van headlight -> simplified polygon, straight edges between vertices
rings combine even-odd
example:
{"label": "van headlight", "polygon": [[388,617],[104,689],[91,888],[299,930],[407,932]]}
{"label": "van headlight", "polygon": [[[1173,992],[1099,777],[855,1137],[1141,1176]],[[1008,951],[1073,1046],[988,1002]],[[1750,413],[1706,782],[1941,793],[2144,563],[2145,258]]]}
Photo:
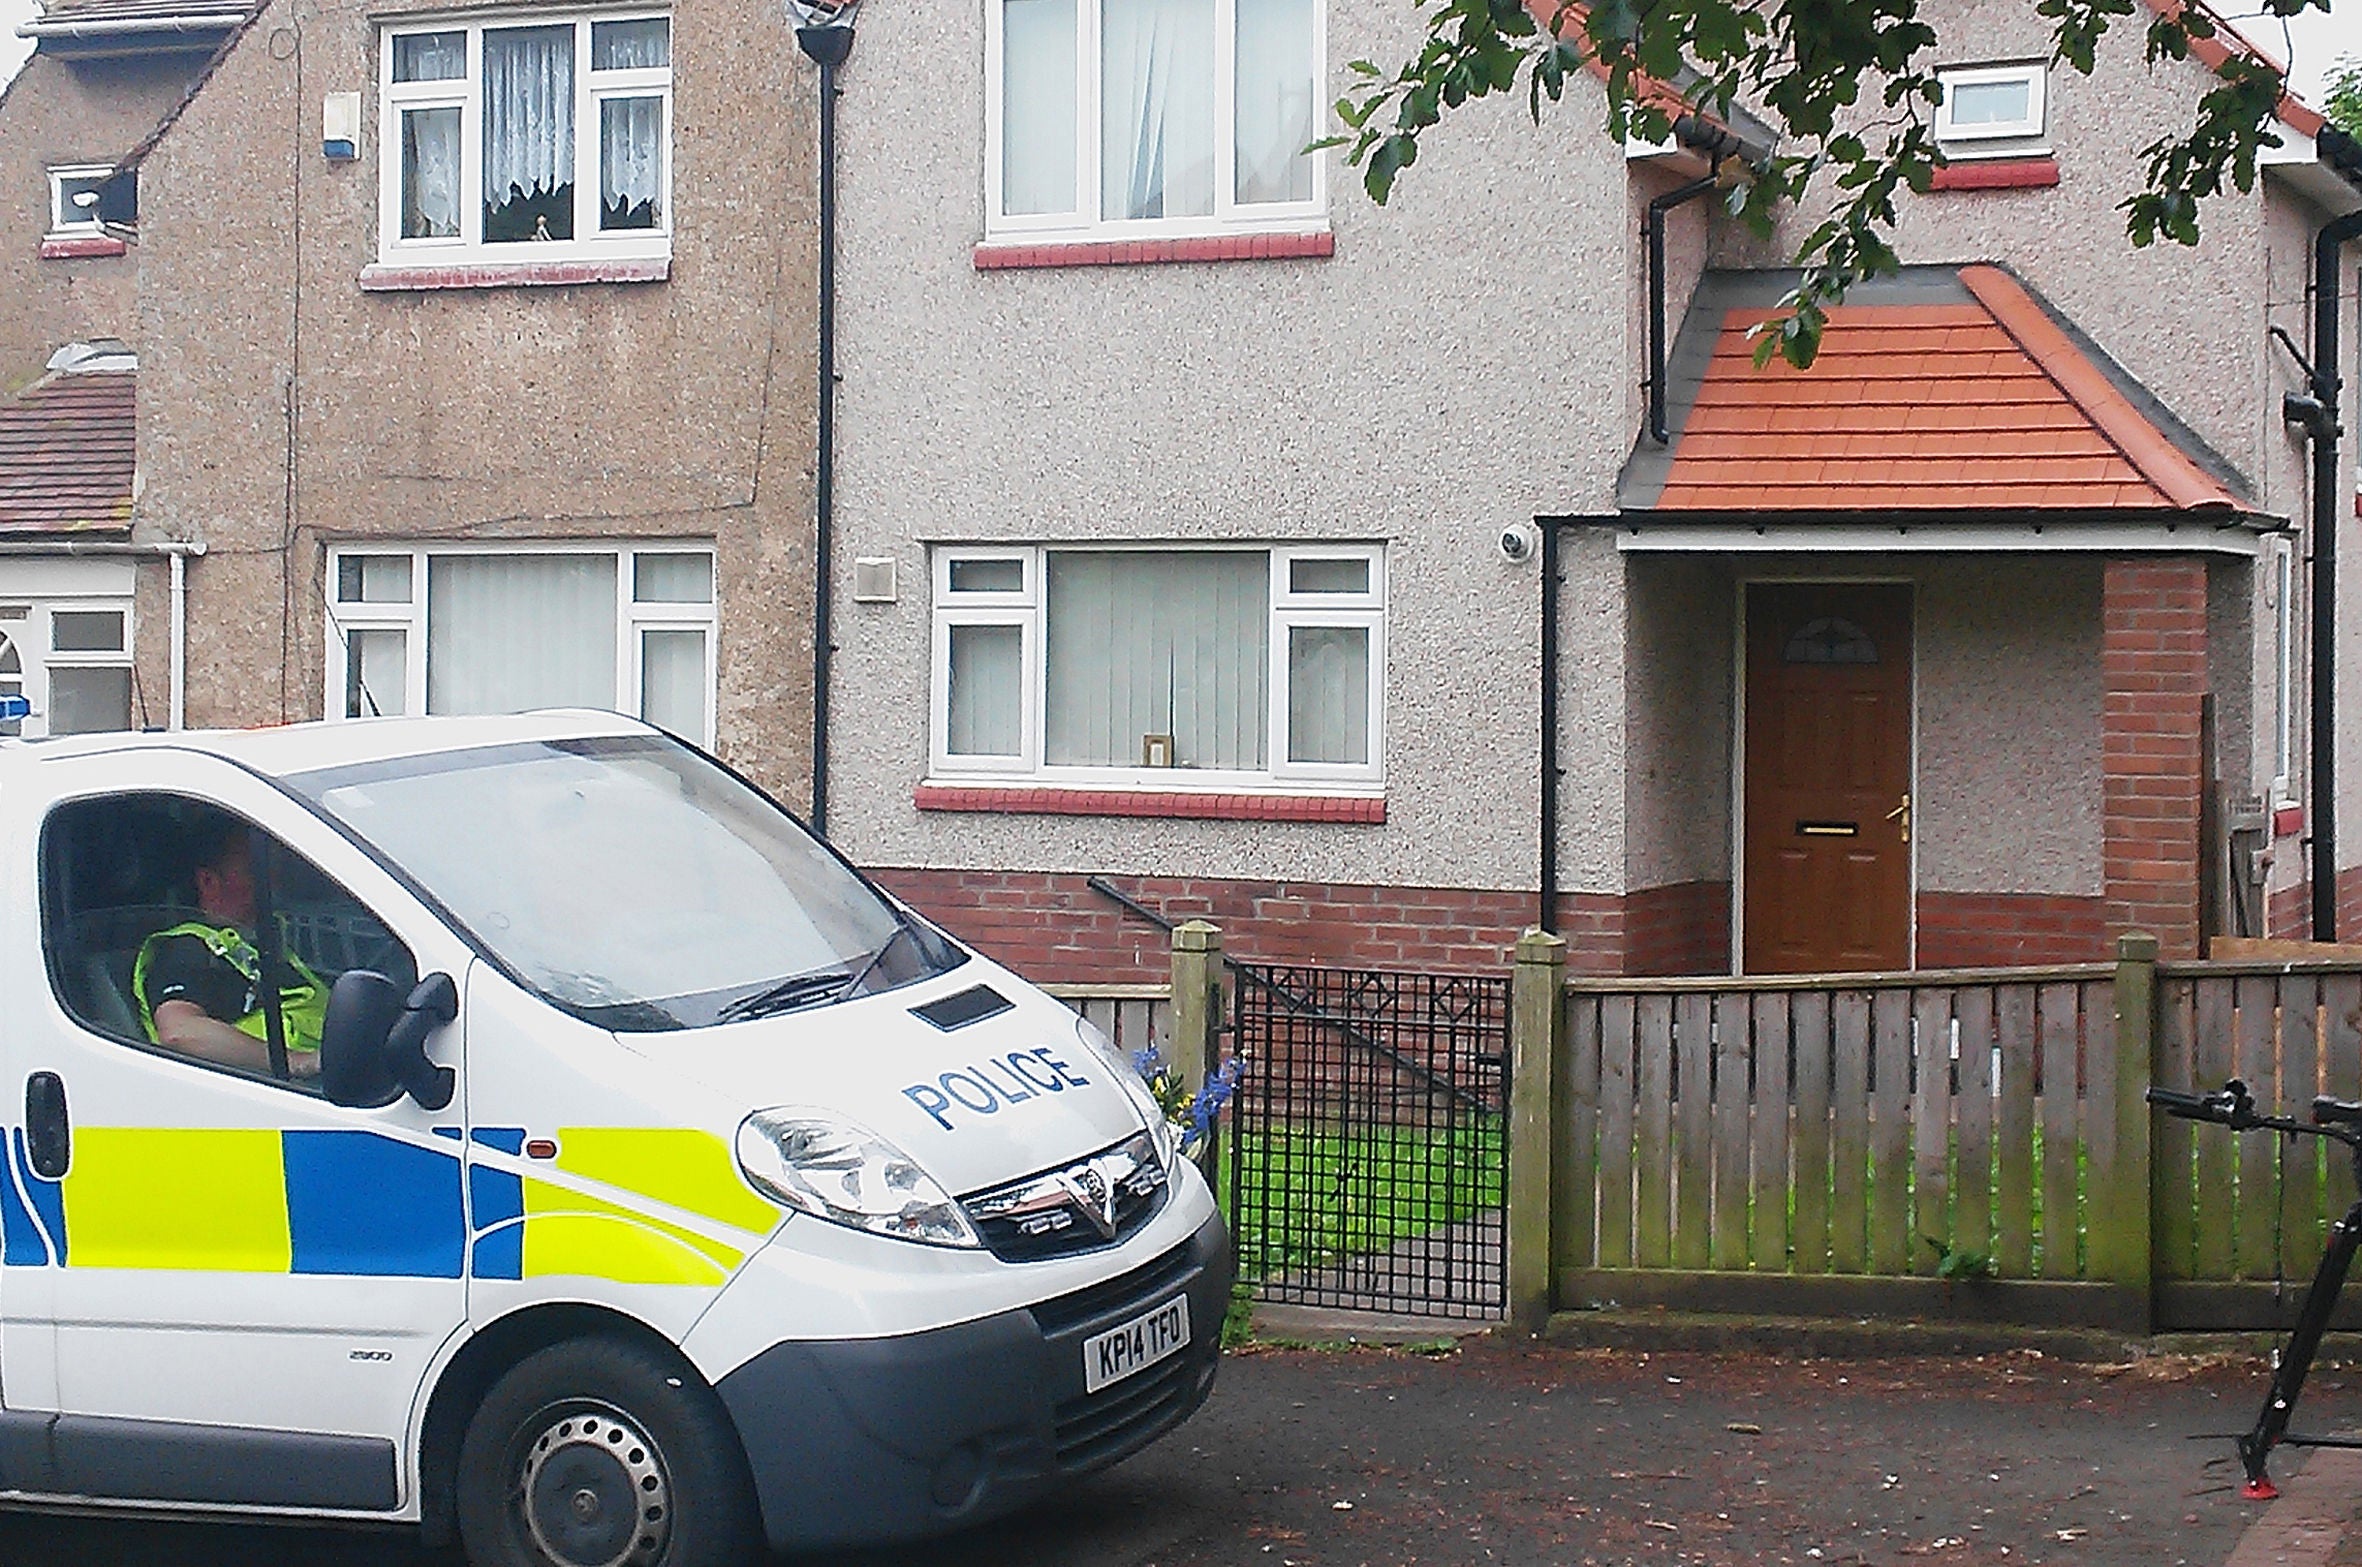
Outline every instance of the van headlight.
{"label": "van headlight", "polygon": [[911,1157],[877,1134],[821,1111],[782,1107],[756,1111],[741,1124],[736,1137],[737,1158],[747,1179],[768,1196],[815,1217],[874,1234],[939,1246],[978,1247],[983,1243],[959,1204]]}
{"label": "van headlight", "polygon": [[1139,1114],[1153,1145],[1160,1169],[1170,1170],[1179,1154],[1178,1131],[1159,1104],[1137,1067],[1089,1020],[1077,1014],[1076,1029],[1081,1042],[1102,1064]]}

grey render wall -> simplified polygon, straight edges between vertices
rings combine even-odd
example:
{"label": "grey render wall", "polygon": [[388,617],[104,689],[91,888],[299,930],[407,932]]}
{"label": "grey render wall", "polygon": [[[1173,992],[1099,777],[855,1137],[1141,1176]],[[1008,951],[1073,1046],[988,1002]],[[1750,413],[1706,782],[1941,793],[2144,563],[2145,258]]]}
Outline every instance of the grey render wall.
{"label": "grey render wall", "polygon": [[0,95],[0,301],[0,393],[10,392],[39,375],[50,353],[66,342],[98,336],[136,337],[136,248],[120,256],[43,260],[38,249],[52,217],[47,170],[52,166],[109,164],[127,154],[179,99],[204,57],[112,58],[74,63],[36,52]]}
{"label": "grey render wall", "polygon": [[[1634,426],[1630,196],[1622,153],[1599,134],[1599,90],[1587,81],[1536,130],[1517,104],[1479,105],[1439,132],[1383,211],[1332,168],[1333,258],[980,273],[970,257],[983,232],[984,8],[968,0],[918,0],[865,13],[843,100],[841,557],[892,554],[901,569],[900,603],[854,607],[841,622],[830,828],[857,860],[886,865],[1091,870],[1509,888],[1535,884],[1538,572],[1496,556],[1498,526],[1539,513],[1605,508]],[[919,813],[911,798],[927,767],[928,543],[1120,540],[1387,540],[1391,581],[1386,688],[1387,822],[1367,828]],[[1617,889],[1621,875],[1621,569],[1609,548],[1571,550],[1568,691],[1574,693],[1566,880],[1571,889]],[[1388,58],[1412,48],[1414,13],[1394,0],[1346,0],[1329,8],[1330,92],[1353,57]]]}
{"label": "grey render wall", "polygon": [[[143,168],[141,499],[136,523],[148,535],[205,538],[209,552],[190,569],[190,719],[204,725],[315,716],[321,707],[324,551],[336,540],[710,537],[718,542],[720,752],[794,799],[807,787],[809,722],[813,313],[813,86],[778,7],[765,0],[720,0],[675,11],[674,256],[666,283],[371,294],[357,280],[377,252],[375,84],[379,20],[425,9],[414,1],[371,11],[273,0]],[[320,98],[357,89],[370,107],[358,160],[329,164],[318,152]]]}

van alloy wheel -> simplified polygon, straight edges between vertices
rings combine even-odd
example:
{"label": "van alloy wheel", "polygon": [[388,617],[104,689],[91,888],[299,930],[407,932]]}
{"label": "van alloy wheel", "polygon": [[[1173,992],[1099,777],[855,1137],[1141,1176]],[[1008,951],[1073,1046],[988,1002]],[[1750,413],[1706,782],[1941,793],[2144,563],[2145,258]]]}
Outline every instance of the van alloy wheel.
{"label": "van alloy wheel", "polygon": [[671,1487],[656,1445],[620,1411],[597,1405],[569,1411],[548,1422],[525,1452],[516,1500],[531,1538],[551,1559],[571,1567],[652,1567],[661,1560],[672,1529]]}

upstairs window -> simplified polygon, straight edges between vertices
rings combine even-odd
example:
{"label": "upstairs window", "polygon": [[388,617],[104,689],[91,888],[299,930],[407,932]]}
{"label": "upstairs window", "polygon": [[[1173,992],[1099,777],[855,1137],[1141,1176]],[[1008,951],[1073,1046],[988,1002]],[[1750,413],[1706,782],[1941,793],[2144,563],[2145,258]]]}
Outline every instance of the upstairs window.
{"label": "upstairs window", "polygon": [[1306,227],[1324,213],[1323,160],[1303,150],[1319,134],[1323,49],[1320,0],[988,0],[988,228],[995,232],[1072,232],[1132,237]]}
{"label": "upstairs window", "polygon": [[111,165],[54,167],[47,170],[50,193],[49,238],[72,238],[101,235],[103,231],[100,209],[101,190],[113,173]]}
{"label": "upstairs window", "polygon": [[387,262],[526,262],[666,256],[669,252],[671,85],[669,18],[661,13],[627,13],[549,22],[451,22],[384,33],[381,65],[381,257]]}
{"label": "upstairs window", "polygon": [[1950,159],[2021,157],[2046,153],[2046,68],[2038,62],[1943,69],[1937,75],[1944,94],[1935,114],[1934,130],[1939,146]]}

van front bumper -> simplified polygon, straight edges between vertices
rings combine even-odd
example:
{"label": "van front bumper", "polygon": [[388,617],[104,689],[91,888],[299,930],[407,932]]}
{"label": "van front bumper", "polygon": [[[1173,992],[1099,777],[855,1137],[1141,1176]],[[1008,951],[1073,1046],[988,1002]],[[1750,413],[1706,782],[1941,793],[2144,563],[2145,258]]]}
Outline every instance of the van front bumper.
{"label": "van front bumper", "polygon": [[[932,1535],[1011,1511],[1137,1451],[1182,1422],[1204,1402],[1213,1385],[1234,1268],[1226,1229],[1216,1214],[1181,1244],[1141,1267],[1053,1300],[948,1327],[878,1339],[781,1342],[722,1377],[716,1387],[745,1444],[770,1544],[780,1550],[883,1543]],[[1191,1333],[1186,1348],[1091,1394],[1085,1392],[1083,1343],[1186,1292]]]}

